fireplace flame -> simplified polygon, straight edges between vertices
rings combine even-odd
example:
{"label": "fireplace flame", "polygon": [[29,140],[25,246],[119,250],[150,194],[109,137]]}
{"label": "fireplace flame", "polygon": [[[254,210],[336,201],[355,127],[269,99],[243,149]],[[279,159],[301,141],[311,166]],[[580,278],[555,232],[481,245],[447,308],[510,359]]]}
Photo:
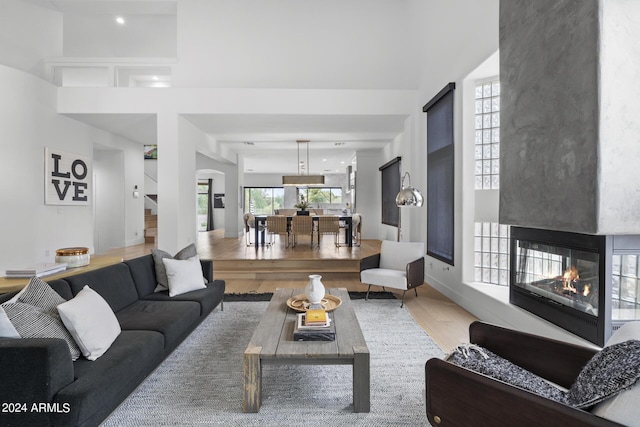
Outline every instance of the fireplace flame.
{"label": "fireplace flame", "polygon": [[573,293],[577,293],[577,289],[575,287],[573,283],[580,279],[577,268],[574,266],[570,266],[572,267],[566,269],[563,275],[563,289],[569,291]]}

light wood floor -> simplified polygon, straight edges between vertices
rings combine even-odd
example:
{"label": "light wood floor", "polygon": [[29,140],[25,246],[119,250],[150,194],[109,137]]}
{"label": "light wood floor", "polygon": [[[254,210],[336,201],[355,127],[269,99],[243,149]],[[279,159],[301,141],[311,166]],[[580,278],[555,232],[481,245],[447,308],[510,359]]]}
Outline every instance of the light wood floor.
{"label": "light wood floor", "polygon": [[[296,274],[285,274],[249,273],[245,271],[223,271],[216,266],[239,260],[245,266],[240,270],[245,270],[251,263],[270,262],[271,267],[294,260],[311,262],[320,260],[324,263],[339,262],[346,260],[358,260],[379,251],[380,241],[374,240],[363,240],[360,247],[349,248],[345,247],[335,248],[332,237],[324,237],[319,246],[314,241],[314,247],[310,247],[309,238],[299,238],[297,247],[285,248],[284,242],[279,242],[268,248],[247,247],[244,238],[224,238],[222,229],[210,232],[200,232],[197,243],[199,257],[214,260],[214,278],[223,278],[226,282],[226,293],[261,293],[272,292],[277,288],[301,288],[305,286],[307,272]],[[427,284],[418,288],[418,296],[412,291],[406,293],[405,305],[418,324],[427,332],[442,349],[446,352],[468,339],[468,326],[476,318]],[[340,274],[332,274],[323,275],[323,284],[327,287],[342,287],[352,291],[366,291],[366,286],[359,281],[357,273],[344,272]],[[154,244],[143,244],[109,251],[103,255],[120,256],[126,260],[150,253]],[[402,293],[397,290],[396,297],[401,298]],[[370,304],[375,304],[376,300],[371,300]],[[400,300],[397,307],[400,311]]]}

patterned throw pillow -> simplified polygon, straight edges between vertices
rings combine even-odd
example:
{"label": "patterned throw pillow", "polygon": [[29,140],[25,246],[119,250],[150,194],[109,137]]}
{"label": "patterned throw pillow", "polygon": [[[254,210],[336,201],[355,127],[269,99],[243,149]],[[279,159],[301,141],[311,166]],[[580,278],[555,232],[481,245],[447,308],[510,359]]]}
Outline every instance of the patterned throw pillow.
{"label": "patterned throw pillow", "polygon": [[445,360],[451,363],[488,376],[509,384],[523,389],[561,403],[565,403],[565,392],[561,389],[551,384],[540,377],[520,367],[482,347],[472,344],[467,344],[456,347],[452,352]]}
{"label": "patterned throw pillow", "polygon": [[173,257],[167,252],[157,249],[153,249],[151,251],[154,261],[156,274],[157,286],[154,292],[159,292],[169,290],[169,283],[165,266],[162,260],[165,258],[180,260],[186,260],[197,255],[197,252],[195,244],[191,244],[181,250]]}
{"label": "patterned throw pillow", "polygon": [[587,408],[633,386],[640,378],[640,340],[630,340],[606,347],[592,357],[582,370],[567,394],[567,403],[578,408]]}
{"label": "patterned throw pillow", "polygon": [[81,355],[78,346],[69,332],[65,327],[59,317],[53,316],[41,308],[25,303],[18,302],[16,303],[6,303],[1,305],[13,325],[22,338],[57,338],[64,339],[67,343],[73,360],[75,360]]}
{"label": "patterned throw pillow", "polygon": [[37,277],[33,277],[18,298],[16,302],[28,304],[38,307],[48,314],[59,319],[57,307],[60,304],[67,301],[62,297],[45,282]]}

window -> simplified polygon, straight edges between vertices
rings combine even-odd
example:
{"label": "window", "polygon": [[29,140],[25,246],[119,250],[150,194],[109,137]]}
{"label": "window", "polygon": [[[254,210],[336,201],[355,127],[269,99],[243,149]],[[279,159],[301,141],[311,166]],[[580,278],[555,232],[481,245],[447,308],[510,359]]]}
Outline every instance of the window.
{"label": "window", "polygon": [[208,181],[200,181],[197,185],[197,211],[198,227],[198,231],[207,231],[208,224],[209,202],[209,185]]}
{"label": "window", "polygon": [[383,224],[398,227],[400,223],[399,208],[396,204],[396,196],[401,188],[400,167],[401,157],[397,157],[378,168],[381,174],[381,219]]}
{"label": "window", "polygon": [[316,206],[319,204],[335,204],[339,205],[342,204],[342,187],[326,187],[316,188],[312,187],[310,188],[298,188],[298,200],[300,194],[304,195],[305,199],[310,203],[311,207]]}
{"label": "window", "polygon": [[[500,81],[495,77],[490,79],[477,82],[475,88],[475,190],[499,190],[500,156]],[[510,227],[492,222],[475,222],[474,274],[474,281],[498,285],[509,286],[509,241]]]}
{"label": "window", "polygon": [[614,313],[615,311],[614,319],[619,320],[636,320],[640,318],[640,295],[638,287],[640,283],[640,271],[637,264],[640,260],[640,255],[630,254],[621,255],[615,254],[612,260],[612,298]]}
{"label": "window", "polygon": [[423,112],[427,112],[427,194],[426,198],[427,212],[427,254],[454,266],[454,220],[455,212],[454,207],[455,201],[454,172],[455,168],[454,149],[454,95],[455,83],[450,83],[423,107]]}
{"label": "window", "polygon": [[276,209],[280,209],[284,207],[284,188],[280,187],[246,187],[244,196],[245,204],[245,212],[249,212],[253,214],[262,215],[272,215]]}
{"label": "window", "polygon": [[476,282],[480,282],[508,286],[509,282],[509,256],[510,250],[509,237],[510,227],[496,223],[482,222],[475,222],[475,260],[474,269]]}
{"label": "window", "polygon": [[477,84],[475,90],[475,189],[499,189],[500,129],[500,83],[497,79],[491,81]]}

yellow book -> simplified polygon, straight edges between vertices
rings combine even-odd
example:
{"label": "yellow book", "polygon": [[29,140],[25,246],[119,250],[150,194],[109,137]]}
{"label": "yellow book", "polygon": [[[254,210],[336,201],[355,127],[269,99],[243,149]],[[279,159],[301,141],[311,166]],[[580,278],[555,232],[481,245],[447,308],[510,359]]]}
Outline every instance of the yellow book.
{"label": "yellow book", "polygon": [[311,325],[326,324],[327,320],[327,312],[323,309],[311,309],[306,311],[305,325]]}

